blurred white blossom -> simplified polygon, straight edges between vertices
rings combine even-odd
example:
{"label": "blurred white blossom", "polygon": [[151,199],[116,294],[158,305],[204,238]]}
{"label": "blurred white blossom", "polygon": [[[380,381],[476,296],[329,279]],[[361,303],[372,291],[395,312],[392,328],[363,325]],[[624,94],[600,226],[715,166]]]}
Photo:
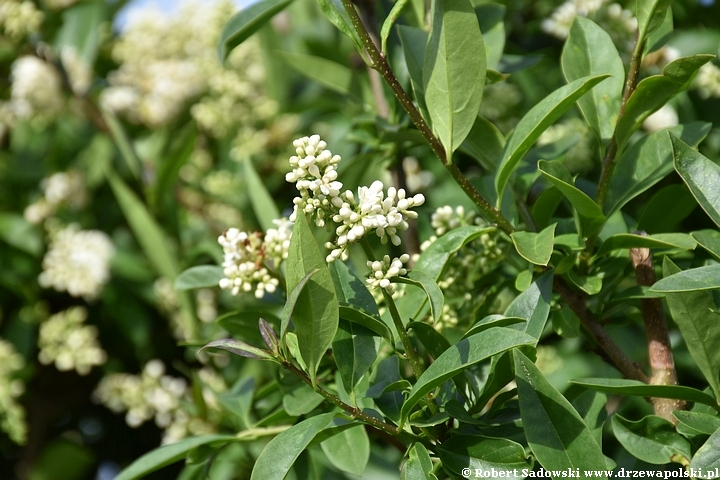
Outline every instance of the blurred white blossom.
{"label": "blurred white blossom", "polygon": [[89,198],[83,174],[79,171],[75,170],[68,170],[68,171],[56,173],[46,178],[41,182],[40,186],[43,193],[43,197],[26,208],[24,212],[24,216],[29,222],[37,224],[41,222],[50,216],[54,215],[59,207],[66,205],[73,209],[82,209],[87,203]]}
{"label": "blurred white blossom", "polygon": [[542,27],[545,32],[560,39],[566,39],[575,18],[579,16],[591,18],[612,37],[613,41],[625,48],[632,48],[632,33],[637,29],[637,22],[631,11],[623,8],[621,4],[615,3],[605,6],[609,0],[567,0],[554,10],[550,17],[543,20]]}
{"label": "blurred white blossom", "polygon": [[110,238],[103,232],[95,230],[82,231],[77,225],[71,225],[52,234],[50,246],[43,260],[43,271],[39,277],[39,282],[42,287],[54,289],[58,291],[66,291],[71,295],[77,297],[96,298],[100,293],[103,286],[110,278],[110,262],[115,250]]}
{"label": "blurred white blossom", "polygon": [[44,14],[35,6],[34,2],[27,0],[0,0],[0,30],[8,37],[16,41],[21,40],[25,37],[37,32],[44,18]]}
{"label": "blurred white blossom", "polygon": [[643,123],[643,127],[648,133],[653,133],[666,128],[678,125],[679,120],[678,115],[674,108],[670,104],[666,104],[647,118]]}
{"label": "blurred white blossom", "polygon": [[707,63],[701,67],[693,83],[693,87],[697,89],[700,96],[705,99],[712,97],[720,97],[720,68],[712,63]]}
{"label": "blurred white blossom", "polygon": [[25,410],[17,399],[24,393],[25,387],[23,381],[15,377],[25,365],[23,356],[17,352],[12,344],[0,338],[0,429],[6,432],[12,441],[19,444],[24,444],[27,437],[27,427],[25,419]]}
{"label": "blurred white blossom", "polygon": [[11,73],[12,84],[11,88],[10,105],[18,119],[28,119],[36,117],[43,119],[52,119],[60,112],[64,103],[62,92],[62,82],[59,74],[53,66],[35,56],[26,55],[19,58],[12,64]]}
{"label": "blurred white blossom", "polygon": [[88,315],[87,308],[77,306],[53,315],[39,326],[38,346],[40,350],[38,356],[40,362],[45,365],[54,363],[57,369],[61,371],[75,370],[79,375],[85,375],[89,373],[93,366],[103,365],[107,357],[106,353],[100,346],[97,338],[98,334],[97,326],[84,325]]}

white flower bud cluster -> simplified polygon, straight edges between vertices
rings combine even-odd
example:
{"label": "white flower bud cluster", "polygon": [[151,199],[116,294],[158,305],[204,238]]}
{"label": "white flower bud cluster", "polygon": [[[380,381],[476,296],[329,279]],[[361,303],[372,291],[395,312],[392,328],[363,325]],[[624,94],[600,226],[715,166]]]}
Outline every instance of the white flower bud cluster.
{"label": "white flower bud cluster", "polygon": [[75,224],[55,232],[52,236],[50,246],[43,260],[43,270],[38,279],[40,285],[45,288],[52,288],[58,291],[66,291],[74,297],[96,298],[100,293],[103,286],[110,278],[110,262],[115,250],[110,238],[103,232],[94,230],[83,231]]}
{"label": "white flower bud cluster", "polygon": [[62,109],[64,102],[62,91],[62,84],[60,76],[54,67],[37,57],[28,55],[19,58],[13,63],[11,71],[12,84],[11,89],[10,105],[17,118],[22,119],[37,118],[44,121],[54,118]]}
{"label": "white flower bud cluster", "polygon": [[0,3],[0,30],[6,36],[15,41],[21,40],[25,37],[37,32],[44,18],[44,13],[35,7],[35,3],[29,0],[2,0]]}
{"label": "white flower bud cluster", "polygon": [[24,444],[27,436],[27,427],[25,419],[25,410],[17,399],[24,393],[25,387],[23,381],[15,377],[18,371],[24,368],[24,359],[15,349],[12,344],[0,338],[0,429],[6,432],[12,441],[18,444]]}
{"label": "white flower bud cluster", "polygon": [[87,308],[77,306],[53,315],[40,325],[38,340],[39,353],[38,358],[42,364],[47,365],[54,363],[57,369],[61,371],[75,370],[79,375],[86,375],[91,371],[92,367],[104,364],[107,358],[105,351],[101,348],[97,340],[98,332],[97,327],[84,325],[88,315]]}
{"label": "white flower bud cluster", "polygon": [[24,216],[30,223],[39,224],[48,217],[54,215],[61,206],[66,205],[73,209],[82,209],[87,203],[89,198],[83,174],[79,171],[75,170],[68,170],[70,171],[56,173],[42,180],[40,186],[43,193],[43,197],[26,208],[24,212]]}
{"label": "white flower bud cluster", "polygon": [[411,209],[424,203],[425,199],[421,193],[407,198],[405,190],[391,187],[385,193],[382,181],[375,181],[369,186],[358,187],[357,201],[353,192],[347,190],[341,194],[343,186],[337,179],[337,166],[341,159],[339,155],[334,155],[326,149],[327,145],[318,135],[296,139],[293,144],[297,154],[289,159],[293,170],[286,175],[286,181],[294,184],[302,196],[294,198],[295,208],[290,220],[294,220],[298,210],[314,216],[316,226],[324,226],[328,217],[337,225],[335,232],[337,237],[335,241],[326,243],[326,247],[332,251],[327,257],[328,263],[338,259],[347,260],[346,250],[349,245],[356,242],[373,230],[384,244],[389,241],[396,246],[401,244],[400,233],[408,228],[407,220],[417,218],[417,213]]}
{"label": "white flower bud cluster", "polygon": [[419,161],[414,157],[405,157],[402,163],[407,187],[410,192],[416,192],[428,188],[434,182],[434,176],[430,171],[422,170]]}
{"label": "white flower bud cluster", "polygon": [[[165,374],[165,366],[162,361],[156,359],[147,363],[139,375],[120,373],[109,375],[103,378],[94,393],[94,398],[115,413],[125,412],[125,420],[130,427],[135,428],[152,419],[158,427],[165,429],[163,444],[173,443],[189,435],[211,434],[214,430],[214,426],[205,420],[192,416],[183,409],[183,401],[188,395],[189,391],[186,380]],[[203,387],[203,398],[210,399],[211,395],[206,394],[207,387]],[[201,373],[201,380],[208,376]],[[213,406],[212,401],[207,406]]]}
{"label": "white flower bud cluster", "polygon": [[712,63],[707,63],[701,67],[693,83],[693,87],[697,89],[700,96],[705,99],[712,97],[720,97],[720,68]]}
{"label": "white flower bud cluster", "polygon": [[395,285],[391,283],[391,278],[399,276],[406,275],[407,271],[405,265],[410,259],[409,254],[404,254],[391,260],[390,255],[385,255],[381,261],[368,261],[367,265],[371,270],[367,283],[371,288],[376,289],[381,288],[391,295],[395,292]]}
{"label": "white flower bud cluster", "polygon": [[279,280],[272,275],[265,264],[266,260],[272,262],[272,268],[276,268],[282,260],[287,258],[291,233],[291,224],[286,218],[275,221],[278,229],[269,229],[264,236],[261,232],[254,232],[248,233],[232,228],[223,233],[217,240],[224,250],[224,259],[223,264],[225,278],[221,279],[219,285],[222,289],[231,290],[232,294],[237,295],[240,291],[247,292],[254,291],[256,298],[261,298],[267,293],[274,293],[279,284]]}

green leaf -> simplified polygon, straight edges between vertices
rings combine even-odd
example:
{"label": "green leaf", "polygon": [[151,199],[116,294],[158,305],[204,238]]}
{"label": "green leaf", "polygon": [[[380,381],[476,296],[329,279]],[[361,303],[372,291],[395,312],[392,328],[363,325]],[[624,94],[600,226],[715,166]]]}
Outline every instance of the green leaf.
{"label": "green leaf", "polygon": [[306,419],[281,433],[268,443],[258,457],[252,471],[251,480],[284,479],[295,461],[317,434],[333,419],[334,413],[327,413]]}
{"label": "green leaf", "polygon": [[108,173],[108,180],[120,207],[130,227],[135,235],[147,258],[158,274],[171,279],[175,279],[179,273],[179,267],[173,251],[163,231],[158,223],[153,217],[139,198],[130,189],[116,173]]}
{"label": "green leaf", "polygon": [[475,11],[484,42],[488,69],[497,69],[504,50],[506,35],[504,21],[506,10],[506,6],[498,3],[485,3],[475,6]]}
{"label": "green leaf", "polygon": [[632,135],[652,113],[658,110],[676,95],[687,89],[700,67],[712,59],[714,55],[696,55],[689,57],[683,57],[672,62],[665,67],[662,75],[656,75],[648,77],[642,80],[628,100],[623,115],[619,118],[616,129],[616,138],[619,151],[623,150]]}
{"label": "green leaf", "polygon": [[574,285],[589,295],[597,295],[602,290],[602,280],[600,277],[591,275],[583,276],[578,275],[573,269],[568,272],[568,278],[571,282]]}
{"label": "green leaf", "polygon": [[366,286],[366,283],[350,270],[346,264],[342,262],[337,261],[330,263],[329,267],[335,286],[339,302],[348,304],[372,315],[378,317],[379,313],[376,301]]}
{"label": "green leaf", "polygon": [[541,173],[570,201],[580,217],[581,221],[582,237],[588,237],[596,233],[604,225],[606,218],[598,205],[590,197],[575,186],[572,178],[566,167],[561,162],[550,162],[542,160],[538,162],[538,167]]}
{"label": "green leaf", "polygon": [[555,212],[562,201],[564,196],[560,190],[553,186],[542,192],[532,207],[532,215],[539,229],[540,228],[544,228],[548,226]]}
{"label": "green leaf", "polygon": [[676,432],[672,423],[660,417],[653,415],[649,415],[635,423],[616,414],[612,416],[611,424],[616,438],[630,454],[647,463],[660,465],[672,462],[679,462],[682,456],[687,460],[691,459],[690,445],[686,439]]}
{"label": "green leaf", "polygon": [[248,38],[267,22],[275,15],[287,7],[293,0],[261,0],[241,10],[232,17],[222,30],[218,40],[217,53],[220,62],[224,62],[234,48],[235,48]]}
{"label": "green leaf", "polygon": [[208,445],[214,446],[238,440],[234,435],[207,435],[203,436],[193,437],[186,438],[175,443],[161,447],[143,455],[122,471],[114,480],[134,480],[142,477],[152,472],[183,459],[190,451],[201,446]]}
{"label": "green leaf", "polygon": [[101,23],[107,20],[107,6],[105,2],[95,2],[79,3],[64,11],[62,15],[62,26],[56,36],[55,44],[58,52],[62,52],[65,47],[72,47],[80,58],[89,68],[94,64],[100,43],[101,37]]}
{"label": "green leaf", "polygon": [[423,67],[425,59],[425,51],[428,37],[428,33],[422,29],[411,27],[404,25],[398,25],[398,32],[402,43],[405,60],[416,100],[425,120],[429,121],[429,117],[425,100],[425,89],[423,81]]}
{"label": "green leaf", "polygon": [[528,444],[537,459],[546,470],[557,471],[577,468],[583,471],[602,471],[607,469],[604,455],[595,437],[582,418],[565,397],[560,394],[545,378],[532,361],[517,350],[513,354],[520,412]]}
{"label": "green leaf", "polygon": [[401,15],[402,11],[407,4],[408,0],[398,0],[393,6],[387,17],[383,23],[380,34],[381,38],[381,51],[383,54],[387,54],[387,50],[386,46],[387,40],[393,25],[400,15]]}
{"label": "green leaf", "polygon": [[363,473],[368,462],[370,454],[370,444],[364,425],[358,425],[345,430],[340,433],[329,438],[321,443],[321,447],[323,451],[333,465],[340,470],[351,474],[360,477]]}
{"label": "green leaf", "polygon": [[384,338],[390,345],[394,345],[394,339],[391,331],[385,323],[376,315],[372,315],[364,311],[353,305],[341,303],[339,305],[339,315],[341,319],[349,321],[361,326]]}
{"label": "green leaf", "polygon": [[637,0],[635,15],[638,21],[638,37],[641,43],[645,41],[651,33],[661,26],[666,16],[666,12],[670,6],[673,0]]}
{"label": "green leaf", "polygon": [[671,249],[690,250],[695,250],[697,243],[690,235],[679,233],[671,233],[669,234],[657,234],[648,236],[644,236],[633,234],[617,234],[605,240],[596,255],[600,256],[606,254],[614,250],[622,249],[637,248]]}
{"label": "green leaf", "polygon": [[649,233],[668,232],[677,231],[679,224],[695,210],[698,204],[686,185],[680,183],[669,185],[656,192],[650,200],[646,203],[644,208],[638,219],[636,230]]}
{"label": "green leaf", "polygon": [[504,317],[517,317],[525,319],[527,323],[514,325],[511,328],[517,329],[525,332],[536,339],[535,345],[545,327],[550,310],[550,305],[552,297],[553,271],[550,270],[537,279],[529,288],[515,298],[504,313]]}
{"label": "green leaf", "polygon": [[245,378],[241,378],[227,391],[218,395],[218,401],[228,411],[239,417],[244,428],[250,428],[252,425],[250,418],[250,412],[252,405],[255,387],[255,379],[250,376]]}
{"label": "green leaf", "polygon": [[498,200],[502,199],[502,194],[511,176],[517,167],[520,161],[546,129],[551,125],[564,113],[573,106],[578,99],[600,82],[609,77],[609,75],[599,75],[599,76],[580,78],[556,90],[535,105],[519,122],[507,142],[499,166],[495,186],[498,193]]}
{"label": "green leaf", "polygon": [[438,137],[445,149],[447,161],[452,162],[452,154],[462,143],[470,131],[476,119],[484,90],[487,65],[483,40],[475,13],[469,0],[434,0],[433,5],[432,30],[426,47],[423,71],[425,98],[433,130]]}
{"label": "green leaf", "polygon": [[253,346],[239,340],[229,338],[212,341],[203,346],[200,350],[207,348],[218,348],[233,354],[248,358],[267,360],[275,360],[272,354],[265,350]]}
{"label": "green leaf", "polygon": [[679,399],[711,406],[717,408],[717,404],[713,398],[707,394],[699,390],[688,387],[676,385],[649,385],[635,380],[623,379],[589,378],[584,379],[577,379],[571,380],[571,383],[583,386],[592,389],[608,393],[647,397]]}
{"label": "green leaf", "polygon": [[607,412],[605,408],[607,401],[607,395],[593,390],[586,390],[572,401],[573,406],[584,421],[593,434],[598,444],[602,446],[602,431],[604,423],[607,418]]}
{"label": "green leaf", "polygon": [[243,162],[244,175],[244,179],[253,210],[262,230],[265,231],[272,229],[277,228],[273,221],[280,218],[280,214],[273,198],[268,191],[264,183],[255,170],[250,159],[246,158]]}
{"label": "green leaf", "polygon": [[576,338],[579,334],[579,330],[580,322],[577,316],[567,305],[563,305],[561,310],[553,311],[552,318],[552,323],[553,331],[564,338]]}
{"label": "green leaf", "polygon": [[[720,399],[720,347],[720,316],[716,312],[717,308],[711,295],[706,292],[675,293],[667,293],[666,298],[672,317],[679,329],[692,357],[695,361],[711,387],[716,399]],[[663,264],[663,276],[667,277],[680,271],[676,265],[666,257]]]}
{"label": "green leaf", "polygon": [[27,221],[22,215],[4,212],[0,214],[0,238],[9,244],[18,249],[35,256],[39,256],[43,249],[43,241],[39,230]]}
{"label": "green leaf", "polygon": [[682,271],[666,277],[656,282],[650,289],[652,292],[690,292],[716,289],[720,289],[720,264],[711,265]]}
{"label": "green leaf", "polygon": [[429,324],[422,322],[410,322],[407,326],[408,330],[412,329],[417,337],[433,358],[437,358],[451,346],[449,341]]}
{"label": "green leaf", "polygon": [[592,90],[589,94],[578,99],[578,105],[589,125],[603,146],[607,145],[612,137],[619,112],[625,75],[623,63],[609,34],[590,19],[578,15],[570,29],[569,35],[562,52],[561,62],[563,74],[568,82],[592,75],[611,74],[612,76]]}
{"label": "green leaf", "polygon": [[691,235],[698,243],[702,247],[712,255],[716,260],[720,260],[720,232],[713,230],[704,230],[691,233]]}
{"label": "green leaf", "polygon": [[683,433],[682,429],[693,431],[692,435],[704,434],[705,435],[712,435],[716,430],[720,429],[720,418],[706,413],[680,410],[677,410],[672,413],[679,422],[677,426],[678,432]]}
{"label": "green leaf", "polygon": [[324,256],[311,232],[305,214],[298,214],[291,239],[287,262],[287,287],[291,292],[311,270],[318,270],[309,280],[299,295],[292,316],[301,354],[308,367],[308,372],[314,384],[319,363],[335,337],[339,319],[339,306],[334,284]]}
{"label": "green leaf", "polygon": [[716,478],[715,473],[720,466],[720,429],[717,429],[708,439],[705,443],[695,454],[690,464],[690,468],[698,471],[702,468],[702,473],[698,475],[698,478]]}
{"label": "green leaf", "polygon": [[[525,324],[527,320],[525,318],[517,317],[509,317],[502,315],[492,314],[480,320],[473,325],[461,338],[466,338],[493,327],[504,326],[509,326],[519,324]],[[524,330],[524,325],[523,328],[517,328],[520,330]]]}
{"label": "green leaf", "polygon": [[305,76],[317,82],[323,86],[338,93],[355,97],[362,101],[367,95],[363,90],[367,87],[363,81],[363,77],[358,75],[344,65],[328,59],[316,56],[298,53],[286,52],[282,52],[281,54],[285,61],[292,67]]}
{"label": "green leaf", "polygon": [[484,472],[508,472],[497,476],[516,478],[522,478],[522,474],[516,477],[515,472],[531,468],[527,461],[524,449],[520,444],[506,439],[485,437],[478,435],[454,435],[437,447],[437,453],[442,461],[443,467],[456,475],[468,476],[463,474],[463,469],[470,469],[473,473],[477,470]]}
{"label": "green leaf", "polygon": [[317,269],[310,270],[293,288],[287,297],[281,317],[281,325],[280,334],[281,338],[284,337],[296,306],[302,292],[312,276],[320,270],[316,268]]}
{"label": "green leaf", "polygon": [[187,290],[199,288],[214,287],[218,286],[220,280],[224,277],[223,268],[219,266],[209,265],[202,265],[191,267],[184,271],[175,279],[174,286],[176,290]]}
{"label": "green leaf", "polygon": [[536,339],[522,332],[503,327],[494,327],[460,341],[452,346],[436,359],[418,379],[402,407],[401,414],[403,422],[407,419],[413,407],[419,402],[422,397],[447,380],[468,367],[499,353],[521,345],[535,346]]}
{"label": "green leaf", "polygon": [[341,320],[334,340],[332,344],[332,351],[346,391],[351,393],[364,374],[368,371],[375,361],[379,352],[380,340],[370,330],[350,322]]}
{"label": "green leaf", "polygon": [[477,160],[484,169],[489,172],[493,172],[496,168],[505,144],[505,138],[498,128],[488,120],[483,117],[478,115],[468,135],[460,147],[461,151],[465,152]]}
{"label": "green leaf", "polygon": [[341,0],[317,0],[321,10],[328,20],[340,30],[344,34],[349,37],[360,52],[364,51],[364,47],[358,34],[352,24],[352,21],[342,4]]}
{"label": "green leaf", "polygon": [[[280,390],[282,394],[282,407],[288,415],[295,417],[306,414],[311,412],[323,402],[324,398],[311,387],[294,376],[287,375],[280,383]],[[289,385],[283,385],[283,381],[289,382]]]}
{"label": "green leaf", "polygon": [[408,284],[423,289],[429,300],[431,315],[435,324],[441,317],[444,303],[444,296],[441,290],[433,278],[425,272],[413,270],[409,272],[407,277],[394,277],[393,282]]}
{"label": "green leaf", "polygon": [[538,233],[534,232],[515,232],[511,233],[512,240],[519,255],[533,264],[547,266],[553,251],[554,241],[554,232],[557,224],[552,224]]}
{"label": "green leaf", "polygon": [[695,147],[706,137],[713,124],[702,122],[695,122],[687,125],[680,125],[659,131],[642,138],[625,150],[619,158],[612,177],[604,210],[608,217],[615,213],[628,202],[651,187],[671,173],[673,169],[672,155],[673,149],[667,131],[671,132],[679,137],[688,144]]}
{"label": "green leaf", "polygon": [[674,165],[676,170],[688,187],[693,195],[700,205],[715,223],[720,227],[720,167],[706,157],[692,149],[681,140],[670,134],[673,149]]}
{"label": "green leaf", "polygon": [[401,467],[400,480],[437,480],[437,477],[432,473],[433,469],[433,464],[429,454],[425,446],[419,442],[414,444],[407,452],[408,458]]}

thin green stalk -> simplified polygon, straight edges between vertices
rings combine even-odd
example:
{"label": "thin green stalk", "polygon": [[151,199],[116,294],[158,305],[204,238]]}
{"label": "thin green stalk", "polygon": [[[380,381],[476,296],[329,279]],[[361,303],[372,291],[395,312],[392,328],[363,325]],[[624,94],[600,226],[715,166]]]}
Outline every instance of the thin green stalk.
{"label": "thin green stalk", "polygon": [[341,0],[372,62],[371,67],[378,71],[428,143],[433,151],[451,175],[467,195],[487,218],[496,223],[501,230],[508,234],[512,233],[515,229],[502,213],[490,204],[466,178],[455,165],[448,162],[444,148],[439,140],[435,135],[393,73],[385,57],[376,46],[354,7],[351,0]]}

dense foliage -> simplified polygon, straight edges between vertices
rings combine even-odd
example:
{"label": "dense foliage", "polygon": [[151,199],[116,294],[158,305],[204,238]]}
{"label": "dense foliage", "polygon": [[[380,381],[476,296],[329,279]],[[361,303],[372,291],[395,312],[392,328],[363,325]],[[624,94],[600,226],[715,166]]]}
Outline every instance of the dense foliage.
{"label": "dense foliage", "polygon": [[490,2],[478,0],[261,0],[237,13],[231,2],[185,4],[172,14],[147,10],[116,26],[124,1],[0,0],[0,68],[7,80],[0,87],[0,468],[4,478],[180,478],[184,479],[469,478],[500,472],[512,477],[662,470],[664,475],[710,478],[720,463],[720,128],[719,6],[686,0]]}

